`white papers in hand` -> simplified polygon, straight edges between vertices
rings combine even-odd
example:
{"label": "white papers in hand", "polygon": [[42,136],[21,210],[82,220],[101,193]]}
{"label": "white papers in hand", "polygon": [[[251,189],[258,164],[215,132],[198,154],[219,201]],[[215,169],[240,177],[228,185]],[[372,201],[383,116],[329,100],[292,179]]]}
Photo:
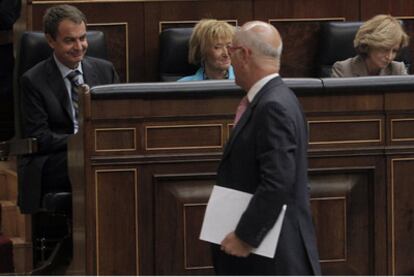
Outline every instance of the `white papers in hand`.
{"label": "white papers in hand", "polygon": [[[227,234],[234,231],[243,213],[246,209],[250,201],[252,194],[247,193],[219,186],[214,186],[207,206],[201,231],[200,235],[200,239],[206,241],[217,244],[220,244]],[[259,247],[251,251],[256,254],[271,258],[275,257],[274,256],[287,206],[283,205],[282,209],[274,226],[267,234]]]}

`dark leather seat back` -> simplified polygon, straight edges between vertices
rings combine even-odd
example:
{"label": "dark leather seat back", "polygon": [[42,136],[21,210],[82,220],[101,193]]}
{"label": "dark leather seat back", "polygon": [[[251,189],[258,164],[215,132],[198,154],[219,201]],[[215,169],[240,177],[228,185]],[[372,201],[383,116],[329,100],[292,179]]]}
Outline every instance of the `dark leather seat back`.
{"label": "dark leather seat back", "polygon": [[319,50],[317,57],[318,71],[318,76],[323,77],[330,77],[332,65],[337,61],[340,61],[355,56],[356,54],[353,44],[353,42],[356,32],[363,22],[325,22],[321,24]]}
{"label": "dark leather seat back", "polygon": [[160,37],[159,76],[161,81],[175,81],[180,78],[185,76],[195,74],[197,67],[188,63],[188,45],[192,32],[193,28],[170,28],[161,32]]}
{"label": "dark leather seat back", "polygon": [[[337,61],[341,61],[357,55],[353,45],[354,38],[359,28],[364,22],[325,22],[321,24],[319,45],[318,52],[316,59],[318,74],[319,77],[330,77],[332,65]],[[408,69],[411,63],[408,48],[404,48],[396,59],[398,61],[404,61]]]}

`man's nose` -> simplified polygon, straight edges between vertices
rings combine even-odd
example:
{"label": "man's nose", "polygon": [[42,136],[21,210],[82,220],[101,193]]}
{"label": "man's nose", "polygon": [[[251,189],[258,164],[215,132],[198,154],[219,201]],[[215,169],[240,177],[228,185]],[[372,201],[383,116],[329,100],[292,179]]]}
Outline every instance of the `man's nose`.
{"label": "man's nose", "polygon": [[82,49],[83,48],[82,45],[82,41],[80,40],[76,40],[74,44],[74,48],[77,49]]}

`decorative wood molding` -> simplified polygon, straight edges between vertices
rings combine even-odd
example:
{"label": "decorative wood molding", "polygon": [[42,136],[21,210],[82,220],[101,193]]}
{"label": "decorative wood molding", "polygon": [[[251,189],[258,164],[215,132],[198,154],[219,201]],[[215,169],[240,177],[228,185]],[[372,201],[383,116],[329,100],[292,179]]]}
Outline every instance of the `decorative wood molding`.
{"label": "decorative wood molding", "polygon": [[[223,124],[193,124],[191,125],[153,125],[145,126],[145,150],[149,151],[160,150],[173,150],[194,149],[218,149],[222,148],[224,144],[223,139]],[[171,129],[182,128],[183,130],[187,128],[199,128],[197,129],[206,128],[210,128],[215,127],[219,128],[219,132],[220,132],[219,136],[220,142],[215,145],[196,145],[170,146],[166,146],[150,147],[149,144],[150,139],[149,138],[149,131],[152,130]]]}
{"label": "decorative wood molding", "polygon": [[[96,129],[95,130],[95,141],[94,139],[95,144],[94,146],[95,152],[110,152],[131,151],[136,151],[137,149],[137,143],[136,128],[98,128]],[[117,132],[121,132],[124,131],[132,131],[132,137],[131,142],[133,146],[130,148],[116,148],[110,149],[112,148],[102,149],[98,149],[98,145],[99,135],[98,133],[109,132],[113,132],[113,133]]]}
{"label": "decorative wood molding", "polygon": [[96,225],[95,236],[96,242],[95,240],[96,248],[96,275],[100,275],[100,259],[99,261],[100,256],[99,243],[100,239],[99,234],[99,195],[98,191],[99,187],[98,179],[98,175],[102,173],[127,172],[132,172],[134,175],[134,184],[135,210],[135,233],[136,243],[135,247],[136,251],[136,274],[139,275],[139,241],[138,218],[138,213],[139,215],[138,206],[138,186],[137,169],[133,168],[119,168],[115,169],[101,169],[95,170],[95,215]]}
{"label": "decorative wood molding", "polygon": [[186,219],[186,209],[193,207],[206,206],[207,206],[207,203],[185,203],[183,206],[183,234],[184,238],[183,243],[184,243],[183,247],[184,251],[184,268],[187,270],[207,269],[210,269],[214,267],[212,265],[200,266],[192,266],[188,265],[187,243],[187,239],[188,237],[186,231],[187,230],[186,225],[187,224]]}
{"label": "decorative wood molding", "polygon": [[[340,144],[356,144],[377,143],[381,143],[383,140],[383,128],[382,119],[354,119],[344,120],[308,120],[309,140],[309,145],[317,145]],[[377,138],[371,139],[360,139],[338,140],[315,141],[311,141],[311,134],[312,130],[311,125],[314,124],[324,124],[347,123],[354,123],[372,122],[378,124],[378,134]]]}
{"label": "decorative wood molding", "polygon": [[396,119],[391,119],[391,132],[390,136],[391,138],[391,142],[411,141],[414,141],[414,137],[398,138],[397,139],[394,135],[394,132],[396,128],[396,123],[399,122],[407,122],[411,121],[413,124],[413,128],[414,126],[414,118],[400,118]]}

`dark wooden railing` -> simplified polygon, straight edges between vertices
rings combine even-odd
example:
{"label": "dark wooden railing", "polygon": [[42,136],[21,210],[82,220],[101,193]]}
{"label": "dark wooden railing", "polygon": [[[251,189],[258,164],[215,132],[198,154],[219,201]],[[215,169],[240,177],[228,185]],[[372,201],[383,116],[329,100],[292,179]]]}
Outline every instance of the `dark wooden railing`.
{"label": "dark wooden railing", "polygon": [[[244,92],[230,81],[184,83],[143,83],[95,87],[81,96],[81,127],[79,133],[71,138],[69,144],[69,166],[73,188],[74,226],[74,254],[72,273],[108,275],[186,275],[213,274],[208,245],[198,239],[205,206],[215,179],[215,173],[225,143],[231,131],[235,108]],[[365,275],[414,274],[414,244],[411,227],[414,220],[413,184],[414,172],[414,80],[411,76],[338,79],[284,79],[297,95],[307,116],[309,132],[309,167],[311,202],[323,274],[334,275]]]}

